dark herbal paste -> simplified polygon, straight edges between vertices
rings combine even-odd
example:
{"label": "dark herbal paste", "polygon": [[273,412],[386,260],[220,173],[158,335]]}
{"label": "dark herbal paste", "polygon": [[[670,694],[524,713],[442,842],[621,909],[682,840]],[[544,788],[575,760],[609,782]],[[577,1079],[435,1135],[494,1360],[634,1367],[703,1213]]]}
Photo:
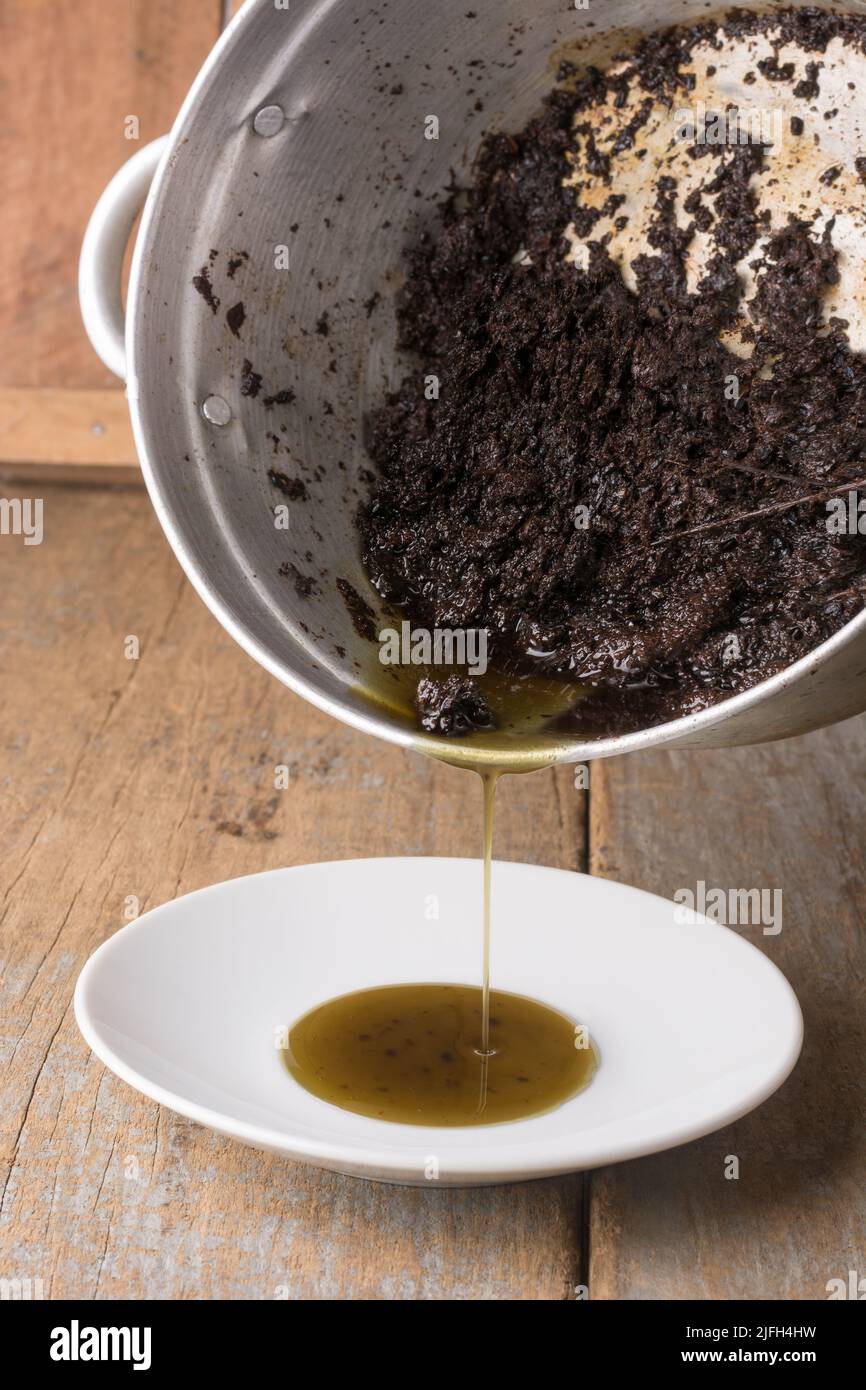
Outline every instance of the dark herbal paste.
{"label": "dark herbal paste", "polygon": [[[412,251],[398,317],[400,346],[417,359],[414,368],[371,420],[370,445],[378,474],[358,520],[368,577],[387,604],[428,628],[487,628],[494,667],[571,680],[588,692],[571,717],[588,731],[642,726],[706,706],[753,685],[805,655],[861,611],[866,536],[827,528],[829,498],[860,498],[866,470],[866,359],[850,345],[845,319],[821,320],[821,301],[839,277],[832,224],[793,216],[771,233],[750,181],[770,152],[763,142],[691,145],[703,177],[683,227],[672,212],[677,180],[651,166],[653,216],[645,249],[633,258],[631,289],[609,253],[613,232],[592,236],[596,226],[626,226],[617,176],[621,160],[638,158],[652,100],[688,106],[692,51],[703,43],[725,47],[752,33],[797,47],[802,62],[764,67],[761,75],[801,106],[801,149],[814,148],[810,104],[831,39],[860,54],[866,46],[866,19],[803,9],[764,17],[747,14],[652,35],[613,71],[575,78],[568,65],[540,115],[517,134],[490,134],[477,155],[471,186],[451,193],[436,227]],[[495,725],[498,711],[448,671],[420,674],[419,725],[450,736]],[[598,149],[591,118],[599,105],[640,98],[614,149]],[[712,254],[700,284],[688,286],[684,260],[698,231],[711,238]],[[756,291],[744,329],[737,264],[754,253]],[[582,191],[592,179],[610,184],[605,207],[582,205]],[[585,266],[567,262],[569,227],[589,242]],[[733,351],[724,334],[739,322],[748,356]],[[424,382],[431,373],[440,380],[438,399],[425,399]]]}

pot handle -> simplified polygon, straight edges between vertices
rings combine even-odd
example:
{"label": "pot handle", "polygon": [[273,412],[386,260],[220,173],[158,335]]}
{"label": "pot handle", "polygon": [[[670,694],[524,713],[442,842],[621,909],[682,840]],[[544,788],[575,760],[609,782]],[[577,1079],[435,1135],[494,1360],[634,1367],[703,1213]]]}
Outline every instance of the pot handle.
{"label": "pot handle", "polygon": [[143,207],[159,162],[168,142],[168,136],[162,136],[137,151],[117,172],[103,191],[89,219],[80,253],[78,283],[80,307],[85,329],[95,351],[109,369],[123,380],[126,376],[125,318],[121,295],[121,281],[124,256],[136,217]]}

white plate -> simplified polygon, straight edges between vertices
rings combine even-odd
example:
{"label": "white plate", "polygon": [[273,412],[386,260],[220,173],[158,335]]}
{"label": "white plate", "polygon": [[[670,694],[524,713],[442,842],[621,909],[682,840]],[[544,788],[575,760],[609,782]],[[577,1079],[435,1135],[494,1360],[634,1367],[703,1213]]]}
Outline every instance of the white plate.
{"label": "white plate", "polygon": [[536,997],[588,1025],[602,1062],[589,1088],[553,1111],[530,1119],[486,1127],[439,1128],[398,1125],[345,1112],[309,1094],[288,1075],[275,1042],[276,1032],[321,1001],[351,990],[393,982],[476,982],[480,972],[481,867],[477,860],[397,858],[337,862],[283,869],[221,883],[152,910],[105,942],[88,961],[77,983],[74,1008],[83,1036],[105,1065],[140,1092],[186,1116],[251,1145],[349,1174],[404,1183],[481,1184],[532,1178],[602,1165],[669,1148],[713,1131],[758,1106],[789,1076],[801,1049],[802,1019],[796,997],[780,971],[755,947],[726,928],[702,919],[691,926],[675,922],[673,903],[633,888],[580,874],[513,863],[494,863],[492,986]]}

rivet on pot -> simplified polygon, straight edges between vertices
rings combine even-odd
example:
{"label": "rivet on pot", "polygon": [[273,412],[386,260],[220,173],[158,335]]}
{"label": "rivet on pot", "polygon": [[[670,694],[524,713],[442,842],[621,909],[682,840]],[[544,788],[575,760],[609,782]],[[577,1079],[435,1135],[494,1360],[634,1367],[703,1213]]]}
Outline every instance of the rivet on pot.
{"label": "rivet on pot", "polygon": [[257,134],[263,137],[271,137],[279,133],[285,121],[285,113],[279,105],[269,105],[260,109],[256,114],[253,121],[253,127]]}
{"label": "rivet on pot", "polygon": [[225,426],[232,420],[232,412],[230,406],[221,396],[213,395],[205,399],[202,405],[202,413],[209,422],[217,426]]}

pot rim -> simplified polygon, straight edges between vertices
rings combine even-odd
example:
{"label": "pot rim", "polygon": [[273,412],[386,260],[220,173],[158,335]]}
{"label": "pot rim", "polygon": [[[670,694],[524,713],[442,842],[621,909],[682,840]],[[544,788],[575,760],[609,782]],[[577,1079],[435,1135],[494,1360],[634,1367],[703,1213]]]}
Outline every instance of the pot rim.
{"label": "pot rim", "polygon": [[[463,750],[456,741],[443,748],[443,740],[392,721],[386,716],[360,710],[348,700],[326,693],[266,647],[234,616],[204,567],[197,561],[173,513],[157,467],[152,464],[141,406],[141,381],[138,370],[139,347],[143,334],[138,323],[147,288],[147,277],[159,228],[158,213],[185,142],[185,137],[206,92],[245,29],[264,8],[271,9],[271,0],[248,0],[219,37],[196,76],[172,126],[143,211],[131,265],[126,323],[127,389],[134,438],[146,487],[161,527],[191,585],[218,622],[250,657],[294,692],[325,713],[354,728],[403,747],[411,747],[442,760],[474,767],[502,765],[502,750],[475,747]],[[806,677],[812,676],[844,649],[866,634],[866,607],[838,631],[794,663],[757,684],[704,709],[639,731],[596,739],[566,739],[551,745],[549,762],[580,762],[672,744],[696,744],[700,737],[773,698]],[[540,765],[537,744],[534,751],[507,753],[511,770],[529,770]],[[311,11],[307,23],[316,23],[338,0],[326,0]]]}

